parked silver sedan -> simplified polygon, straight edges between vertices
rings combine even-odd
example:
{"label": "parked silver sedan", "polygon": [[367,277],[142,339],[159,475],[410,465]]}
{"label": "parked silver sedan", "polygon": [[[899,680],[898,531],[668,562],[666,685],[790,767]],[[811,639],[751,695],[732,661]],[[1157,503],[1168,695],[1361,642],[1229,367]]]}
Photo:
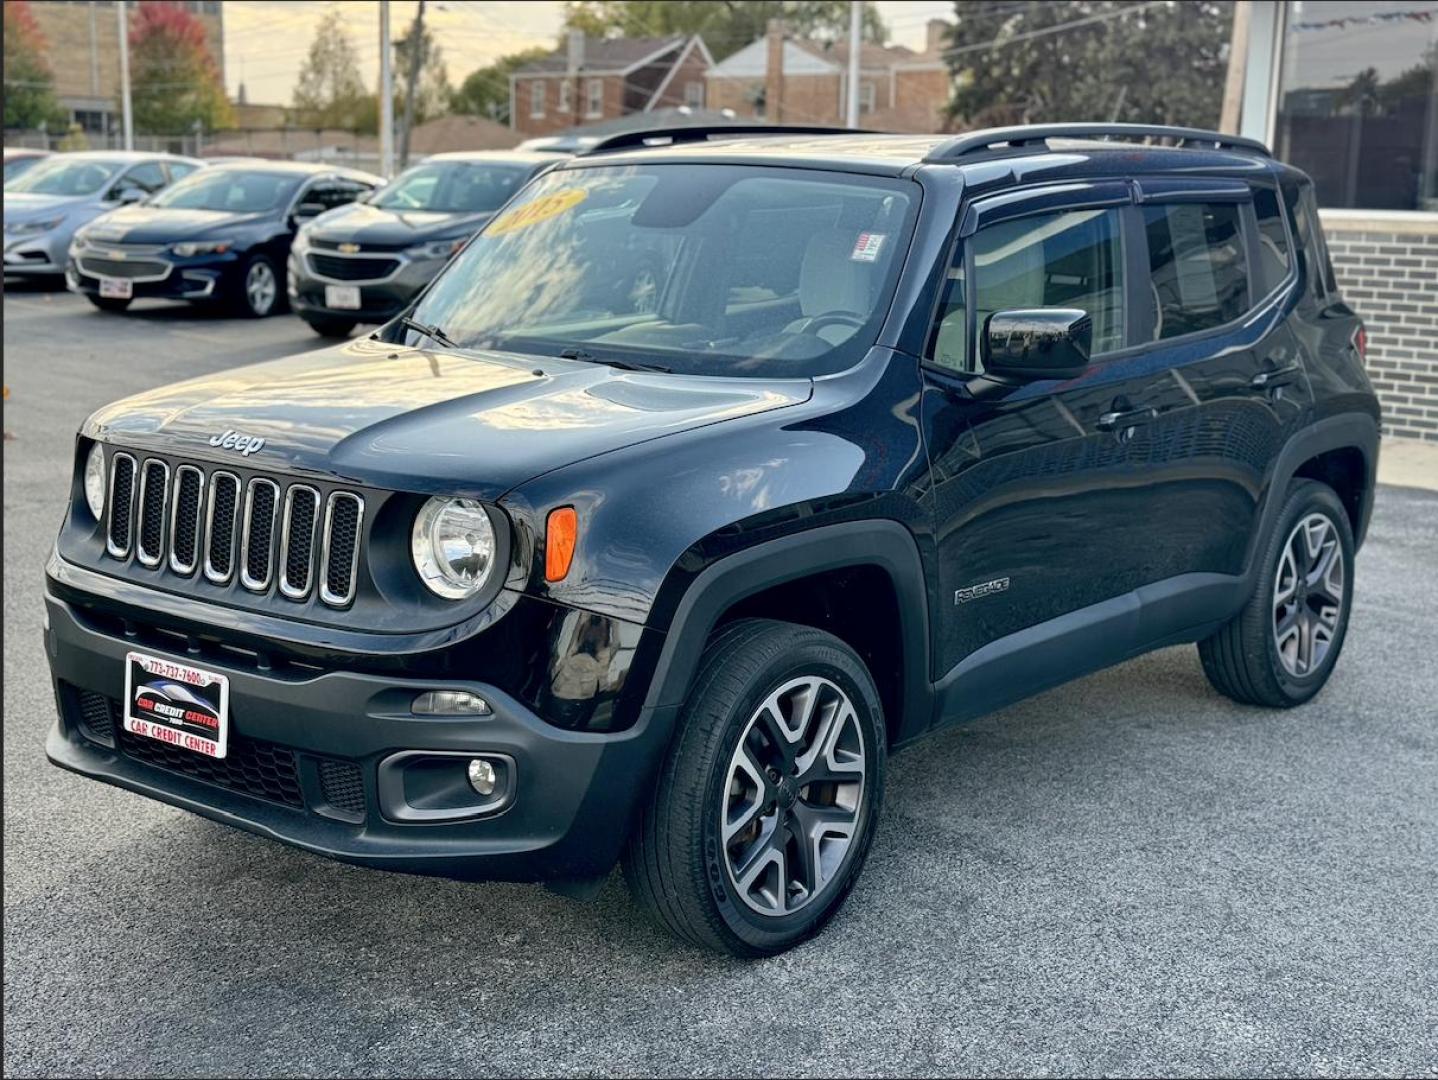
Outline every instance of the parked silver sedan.
{"label": "parked silver sedan", "polygon": [[68,249],[75,231],[99,215],[122,204],[139,202],[205,164],[199,160],[167,154],[113,151],[58,154],[35,166],[6,186],[4,201],[4,243],[3,266],[5,275],[63,275]]}

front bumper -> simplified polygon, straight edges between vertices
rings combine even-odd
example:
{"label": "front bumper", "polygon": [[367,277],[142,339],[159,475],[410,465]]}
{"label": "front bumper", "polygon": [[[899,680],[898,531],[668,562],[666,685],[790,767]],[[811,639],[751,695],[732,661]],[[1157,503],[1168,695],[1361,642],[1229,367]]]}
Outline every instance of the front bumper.
{"label": "front bumper", "polygon": [[[186,260],[160,257],[155,261],[166,263],[167,268],[161,276],[150,275],[132,279],[132,296],[136,299],[152,298],[197,301],[218,300],[232,293],[232,279],[237,266],[237,257],[231,253],[217,256],[198,257]],[[74,257],[67,259],[64,269],[67,287],[74,292],[98,295],[100,290],[100,275],[86,272]]]}
{"label": "front bumper", "polygon": [[[306,676],[188,657],[180,642],[170,655],[230,677],[231,762],[221,770],[153,750],[148,741],[122,732],[117,709],[124,692],[124,657],[136,644],[90,624],[83,610],[47,594],[46,650],[56,688],[60,716],[47,738],[46,755],[57,766],[330,858],[381,869],[465,879],[540,880],[585,879],[608,873],[617,859],[640,799],[648,794],[672,715],[649,712],[627,731],[611,734],[565,731],[546,723],[515,699],[483,683],[403,679],[335,671]],[[403,762],[442,762],[451,755],[460,769],[472,754],[508,758],[513,764],[513,790],[501,810],[437,820],[396,820],[408,791],[392,779]],[[494,715],[482,717],[415,716],[408,709],[418,692],[465,689],[489,701]],[[99,700],[109,703],[108,723],[94,723]],[[416,750],[426,756],[391,759]]]}
{"label": "front bumper", "polygon": [[[400,254],[393,256],[400,264],[393,273],[379,280],[367,281],[349,281],[324,277],[314,271],[304,253],[292,253],[288,263],[287,286],[292,309],[296,314],[369,323],[386,322],[404,310],[418,293],[427,286],[445,265],[446,259],[414,260]],[[328,285],[358,287],[361,308],[333,308],[326,304],[326,289]]]}
{"label": "front bumper", "polygon": [[67,241],[58,229],[37,234],[5,234],[4,243],[3,270],[5,275],[30,276],[54,276],[64,272]]}

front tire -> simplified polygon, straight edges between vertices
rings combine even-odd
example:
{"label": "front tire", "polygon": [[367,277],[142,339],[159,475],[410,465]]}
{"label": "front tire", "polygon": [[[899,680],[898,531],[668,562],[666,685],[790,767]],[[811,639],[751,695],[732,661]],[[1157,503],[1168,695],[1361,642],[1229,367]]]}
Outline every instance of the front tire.
{"label": "front tire", "polygon": [[625,855],[624,868],[632,893],[657,921],[685,941],[741,957],[773,956],[815,935],[835,913],[857,880],[872,838],[882,800],[885,744],[882,710],[872,678],[856,653],[836,637],[812,628],[767,620],[744,620],[728,626],[708,645],[662,772]]}
{"label": "front tire", "polygon": [[304,320],[316,334],[326,338],[341,339],[347,339],[357,324],[356,320],[339,319],[320,316],[303,316]]}
{"label": "front tire", "polygon": [[85,293],[90,303],[100,310],[111,313],[123,313],[131,303],[131,299],[101,297],[95,294]]}
{"label": "front tire", "polygon": [[276,266],[267,256],[255,255],[246,262],[240,278],[240,286],[237,298],[237,307],[240,314],[251,318],[264,318],[279,310],[283,293],[283,278]]}
{"label": "front tire", "polygon": [[1331,674],[1345,639],[1352,601],[1355,544],[1347,512],[1333,489],[1314,480],[1293,480],[1262,559],[1253,596],[1234,619],[1198,646],[1205,674],[1216,689],[1237,702],[1281,709],[1303,704],[1319,692]]}

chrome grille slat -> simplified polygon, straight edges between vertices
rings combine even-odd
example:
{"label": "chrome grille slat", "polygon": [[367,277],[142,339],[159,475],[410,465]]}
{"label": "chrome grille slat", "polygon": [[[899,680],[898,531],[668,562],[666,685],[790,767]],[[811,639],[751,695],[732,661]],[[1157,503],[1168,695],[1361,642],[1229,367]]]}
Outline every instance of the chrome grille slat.
{"label": "chrome grille slat", "polygon": [[136,554],[139,561],[147,567],[158,567],[163,560],[166,537],[165,520],[169,491],[169,465],[157,459],[148,458],[141,469],[138,508]]}
{"label": "chrome grille slat", "polygon": [[235,558],[235,546],[241,485],[237,475],[226,471],[217,471],[212,475],[206,507],[204,538],[206,555],[204,572],[207,579],[218,584],[228,582],[233,574]]}
{"label": "chrome grille slat", "polygon": [[279,487],[273,481],[257,477],[251,479],[246,489],[240,556],[240,581],[245,588],[255,592],[263,592],[269,589],[273,577],[275,520],[279,507]]}
{"label": "chrome grille slat", "polygon": [[109,449],[109,481],[104,519],[106,550],[111,557],[188,577],[198,573],[213,586],[237,585],[256,594],[276,594],[297,602],[318,601],[330,607],[348,607],[356,596],[365,507],[360,494],[344,490],[323,491],[314,485],[211,468],[203,464],[174,462]]}
{"label": "chrome grille slat", "polygon": [[173,488],[169,523],[170,537],[170,568],[187,576],[195,571],[199,559],[200,519],[205,481],[204,473],[196,466],[185,464],[176,468]]}
{"label": "chrome grille slat", "polygon": [[320,598],[327,604],[334,606],[347,606],[355,596],[359,546],[364,513],[364,502],[357,494],[342,492],[332,492],[326,504],[321,560],[323,575],[320,584]]}
{"label": "chrome grille slat", "polygon": [[126,558],[130,552],[133,530],[133,512],[136,459],[128,453],[118,452],[112,455],[110,481],[107,491],[109,499],[106,548],[109,554],[118,558]]}
{"label": "chrome grille slat", "polygon": [[308,595],[312,581],[315,531],[319,516],[320,495],[315,488],[301,484],[293,484],[286,490],[279,560],[280,570],[279,588],[282,594],[292,599],[303,599]]}

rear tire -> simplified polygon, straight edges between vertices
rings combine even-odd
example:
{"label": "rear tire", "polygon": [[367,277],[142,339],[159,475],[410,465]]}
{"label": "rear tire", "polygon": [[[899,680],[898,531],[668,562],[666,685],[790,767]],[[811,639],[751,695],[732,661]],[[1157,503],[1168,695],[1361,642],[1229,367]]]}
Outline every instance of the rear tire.
{"label": "rear tire", "polygon": [[326,338],[341,339],[348,338],[357,324],[356,320],[337,319],[318,316],[303,316],[304,320],[316,334]]}
{"label": "rear tire", "polygon": [[1216,689],[1237,702],[1285,709],[1308,701],[1324,687],[1342,650],[1352,604],[1354,543],[1349,516],[1334,490],[1315,480],[1293,480],[1261,560],[1254,592],[1242,612],[1198,646],[1205,674]]}
{"label": "rear tire", "polygon": [[95,294],[85,293],[90,303],[100,310],[112,313],[121,313],[125,311],[132,301],[128,299],[101,297]]}
{"label": "rear tire", "polygon": [[835,913],[857,880],[876,826],[882,798],[885,746],[882,710],[874,683],[859,656],[837,637],[812,628],[768,620],[743,620],[726,627],[707,647],[658,782],[625,853],[624,870],[635,899],[662,925],[687,942],[743,958],[781,953],[816,934]]}

